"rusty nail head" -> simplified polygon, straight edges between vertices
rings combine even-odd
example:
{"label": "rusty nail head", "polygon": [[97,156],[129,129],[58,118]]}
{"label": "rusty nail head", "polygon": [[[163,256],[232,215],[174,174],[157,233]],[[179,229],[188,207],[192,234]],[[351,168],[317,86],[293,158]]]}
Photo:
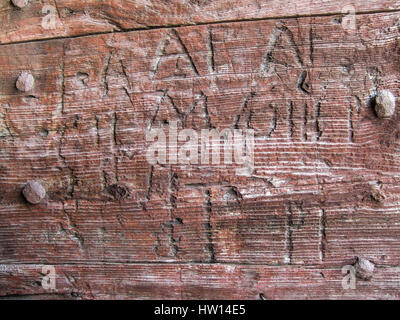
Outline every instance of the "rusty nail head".
{"label": "rusty nail head", "polygon": [[35,81],[33,75],[29,72],[25,72],[24,70],[19,76],[16,82],[16,86],[19,91],[26,92],[31,91],[34,87],[34,85]]}
{"label": "rusty nail head", "polygon": [[24,7],[28,4],[28,0],[12,0],[13,5],[19,8],[23,8]]}
{"label": "rusty nail head", "polygon": [[24,187],[22,191],[23,194],[25,198],[29,203],[33,204],[37,204],[41,202],[45,197],[46,195],[46,191],[40,182],[36,181],[29,181]]}
{"label": "rusty nail head", "polygon": [[375,98],[375,111],[378,117],[381,118],[385,118],[393,116],[395,112],[396,103],[396,99],[394,95],[389,91],[388,90],[379,91]]}
{"label": "rusty nail head", "polygon": [[361,279],[364,280],[369,280],[372,278],[375,267],[375,265],[373,263],[366,259],[362,258],[357,258],[357,260],[355,266],[356,276]]}

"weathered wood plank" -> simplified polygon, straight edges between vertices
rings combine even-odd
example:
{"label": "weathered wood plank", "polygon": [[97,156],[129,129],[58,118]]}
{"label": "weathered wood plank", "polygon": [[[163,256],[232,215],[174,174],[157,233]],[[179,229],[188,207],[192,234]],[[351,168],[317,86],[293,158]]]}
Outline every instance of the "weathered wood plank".
{"label": "weathered wood plank", "polygon": [[[145,214],[137,202],[127,201],[122,204],[81,201],[68,201],[64,204],[52,203],[32,209],[19,205],[3,205],[1,211],[1,246],[2,262],[11,263],[17,261],[23,262],[48,263],[99,261],[117,262],[126,261],[187,261],[277,264],[291,264],[337,266],[352,260],[357,256],[366,257],[383,266],[397,266],[399,257],[398,225],[400,218],[397,207],[368,208],[365,204],[359,208],[335,202],[322,205],[302,200],[295,201],[283,200],[284,205],[271,201],[260,201],[256,204],[244,204],[241,210],[233,204],[217,206],[221,200],[215,199],[210,225],[202,207],[196,204],[203,201],[202,194],[195,198],[187,196],[179,202],[173,218],[165,208],[150,208]],[[292,206],[294,225],[288,226],[288,210]],[[191,201],[195,204],[183,206],[183,201]],[[27,244],[36,249],[27,251]]]}
{"label": "weathered wood plank", "polygon": [[31,298],[110,299],[260,299],[260,294],[266,299],[399,299],[399,268],[381,268],[377,269],[371,281],[356,280],[355,289],[343,289],[342,284],[343,274],[341,268],[330,268],[283,266],[212,265],[202,264],[191,265],[183,264],[149,264],[59,265],[55,266],[55,290],[45,289],[40,285],[43,278],[42,265],[17,265],[13,264],[3,268],[0,272],[0,296],[27,299]]}
{"label": "weathered wood plank", "polygon": [[[0,3],[0,43],[5,43],[59,37],[68,37],[96,33],[156,27],[187,25],[225,21],[296,16],[342,13],[350,2],[344,0],[337,1],[329,0],[276,0],[272,1],[262,0],[221,0],[217,1],[201,0],[179,0],[165,1],[153,0],[149,1],[99,0],[86,1],[72,0],[59,0],[29,1],[28,5],[21,9],[13,6],[10,1],[5,0]],[[364,1],[359,0],[351,2],[356,12],[369,12],[400,9],[398,1],[388,0],[372,0]]]}
{"label": "weathered wood plank", "polygon": [[[398,297],[399,231],[399,141],[398,110],[392,119],[378,119],[371,108],[370,99],[379,89],[389,89],[397,96],[399,92],[399,29],[397,13],[358,15],[359,30],[353,33],[344,30],[335,16],[234,23],[130,32],[0,46],[0,264],[54,264],[77,273],[82,282],[87,280],[95,298],[112,297],[151,298],[255,298],[261,291],[269,298],[344,298]],[[176,119],[179,129],[255,129],[255,166],[251,176],[236,175],[239,165],[150,165],[144,155],[150,144],[145,138],[145,128],[167,128]],[[337,279],[333,287],[327,287],[318,272],[340,274],[341,266],[351,264],[357,256],[366,257],[378,266],[377,283],[366,283],[364,291],[353,291],[344,295]],[[45,294],[38,288],[29,286],[17,275],[0,276],[0,294]],[[41,180],[48,191],[47,200],[36,206],[26,204],[19,193],[27,180]],[[31,70],[36,80],[35,90],[27,94],[17,92],[14,81],[22,70]],[[234,276],[241,284],[226,278],[226,266],[215,263],[264,265],[231,267],[241,269]],[[259,269],[260,283],[249,291],[242,288],[253,285],[245,274]],[[122,280],[124,267],[127,275],[138,276],[132,283]],[[181,279],[182,274],[188,278],[172,292],[172,283]],[[71,293],[71,285],[62,284],[60,295]],[[215,287],[208,288],[213,275],[220,277]],[[92,275],[86,268],[74,264],[87,264],[96,270]],[[142,273],[155,275],[148,285]],[[116,280],[123,282],[122,287],[111,289]],[[155,287],[159,275],[166,283]],[[119,264],[98,267],[99,262]],[[276,285],[265,284],[277,276]],[[119,263],[144,262],[139,266]],[[164,262],[189,263],[169,266]],[[203,271],[205,284],[201,285]]]}

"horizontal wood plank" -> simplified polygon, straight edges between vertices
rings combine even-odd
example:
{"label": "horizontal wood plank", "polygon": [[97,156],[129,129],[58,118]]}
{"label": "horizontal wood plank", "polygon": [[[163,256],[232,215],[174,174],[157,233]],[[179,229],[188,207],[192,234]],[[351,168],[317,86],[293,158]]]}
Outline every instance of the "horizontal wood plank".
{"label": "horizontal wood plank", "polygon": [[7,298],[33,299],[38,298],[67,299],[221,299],[225,300],[236,299],[244,299],[248,300],[265,299],[399,299],[399,268],[379,268],[371,281],[356,281],[355,289],[343,289],[342,284],[343,274],[341,268],[331,268],[280,266],[269,267],[265,266],[225,265],[148,264],[60,265],[55,266],[55,290],[44,290],[41,285],[44,276],[41,265],[14,265],[5,266],[0,272],[0,297]]}
{"label": "horizontal wood plank", "polygon": [[144,2],[139,0],[128,1],[122,0],[94,0],[90,1],[68,0],[59,0],[29,1],[28,5],[22,9],[12,5],[11,1],[5,0],[0,3],[0,43],[6,43],[60,37],[67,37],[97,33],[170,26],[190,25],[238,20],[245,20],[294,16],[319,15],[348,12],[348,5],[352,6],[355,12],[369,12],[399,10],[399,3],[392,0],[345,1],[323,0],[273,0],[221,0],[217,1],[201,0],[177,0],[167,1],[153,0]]}

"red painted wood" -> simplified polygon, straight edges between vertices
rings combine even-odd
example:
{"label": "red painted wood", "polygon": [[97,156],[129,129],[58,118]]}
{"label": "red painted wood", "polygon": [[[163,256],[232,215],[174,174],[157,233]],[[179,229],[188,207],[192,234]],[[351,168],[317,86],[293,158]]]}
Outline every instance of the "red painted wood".
{"label": "red painted wood", "polygon": [[[370,100],[378,90],[387,89],[397,96],[399,92],[398,14],[387,12],[356,16],[357,28],[354,32],[344,29],[339,16],[303,17],[124,32],[4,45],[0,46],[0,259],[0,297],[36,298],[257,299],[261,292],[267,299],[374,298],[399,298],[399,217],[398,112],[390,119],[377,119]],[[150,144],[145,138],[145,129],[162,127],[165,131],[175,119],[180,129],[255,129],[255,169],[249,177],[236,175],[237,165],[150,165],[144,156]],[[375,264],[374,276],[368,281],[358,279],[356,290],[343,290],[341,267],[354,264],[356,257],[364,257]],[[22,187],[29,180],[40,180],[47,191],[47,197],[38,205],[27,204],[21,194]],[[30,70],[35,78],[35,89],[27,93],[16,91],[15,82],[22,70]],[[57,287],[53,292],[41,287],[42,265],[55,265]]]}

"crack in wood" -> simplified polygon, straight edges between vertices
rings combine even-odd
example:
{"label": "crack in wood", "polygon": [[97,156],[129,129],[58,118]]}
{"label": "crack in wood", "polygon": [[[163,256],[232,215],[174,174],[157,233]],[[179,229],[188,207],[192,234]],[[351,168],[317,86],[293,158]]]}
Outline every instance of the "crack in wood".
{"label": "crack in wood", "polygon": [[215,64],[215,56],[213,40],[212,29],[210,28],[208,28],[208,43],[207,41],[208,49],[208,61],[209,71],[211,74],[215,72],[216,71]]}
{"label": "crack in wood", "polygon": [[210,189],[206,189],[204,193],[205,197],[204,209],[206,214],[206,223],[204,223],[204,227],[206,231],[206,236],[208,243],[206,244],[206,248],[209,257],[208,260],[209,263],[215,263],[216,261],[215,250],[213,242],[213,237],[211,220],[212,208],[211,195],[211,191]]}
{"label": "crack in wood", "polygon": [[327,219],[325,209],[320,209],[320,219],[319,224],[320,244],[320,248],[319,246],[320,252],[319,256],[321,261],[324,261],[325,259],[327,246],[327,242],[326,229]]}

